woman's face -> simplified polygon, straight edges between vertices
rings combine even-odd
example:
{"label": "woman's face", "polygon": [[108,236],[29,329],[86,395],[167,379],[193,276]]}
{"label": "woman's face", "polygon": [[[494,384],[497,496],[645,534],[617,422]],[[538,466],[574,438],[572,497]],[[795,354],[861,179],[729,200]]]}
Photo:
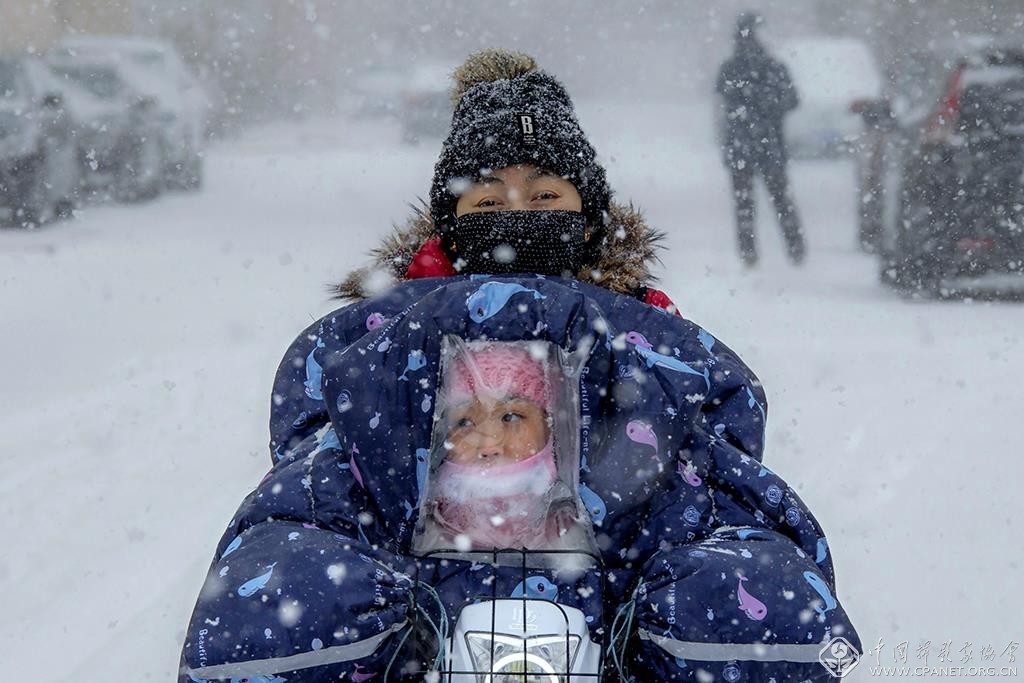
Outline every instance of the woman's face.
{"label": "woman's face", "polygon": [[466,404],[455,408],[450,428],[446,438],[447,459],[458,464],[497,465],[520,461],[534,455],[544,447],[548,441],[549,431],[543,408],[526,399],[509,398],[491,402],[484,402],[474,399]]}
{"label": "woman's face", "polygon": [[574,185],[560,176],[528,164],[510,166],[496,170],[480,178],[461,195],[456,206],[456,216],[477,212],[523,210],[555,210],[582,211],[582,199]]}

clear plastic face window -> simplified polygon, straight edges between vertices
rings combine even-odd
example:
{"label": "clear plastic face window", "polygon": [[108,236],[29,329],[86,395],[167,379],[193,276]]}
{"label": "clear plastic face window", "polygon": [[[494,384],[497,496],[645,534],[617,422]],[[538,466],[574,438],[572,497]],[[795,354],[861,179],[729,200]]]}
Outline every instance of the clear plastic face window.
{"label": "clear plastic face window", "polygon": [[436,403],[429,467],[412,551],[420,555],[442,551],[465,553],[510,549],[596,553],[593,530],[578,494],[579,452],[579,369],[561,349],[547,342],[468,342],[450,335],[443,344],[441,381]]}

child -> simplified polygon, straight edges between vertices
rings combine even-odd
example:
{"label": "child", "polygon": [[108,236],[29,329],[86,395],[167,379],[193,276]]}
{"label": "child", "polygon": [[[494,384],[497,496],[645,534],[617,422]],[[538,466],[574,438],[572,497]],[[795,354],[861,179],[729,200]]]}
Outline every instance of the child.
{"label": "child", "polygon": [[[518,344],[495,343],[473,348],[460,348],[453,354],[446,393],[445,430],[424,517],[424,534],[418,547],[421,552],[447,547],[463,551],[514,548],[542,550],[578,546],[585,538],[571,493],[572,487],[561,482],[557,465],[553,402],[556,391],[549,379],[548,361],[536,359],[530,349]],[[576,460],[573,454],[564,452],[563,437],[557,443],[561,460]]]}

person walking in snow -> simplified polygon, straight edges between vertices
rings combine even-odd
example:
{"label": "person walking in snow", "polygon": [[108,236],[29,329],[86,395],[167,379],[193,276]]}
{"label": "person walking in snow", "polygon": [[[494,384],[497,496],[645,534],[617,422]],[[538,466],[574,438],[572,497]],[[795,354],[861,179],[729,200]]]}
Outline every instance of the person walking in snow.
{"label": "person walking in snow", "polygon": [[[563,86],[525,54],[487,49],[470,57],[455,75],[455,112],[431,183],[430,202],[376,250],[374,263],[346,278],[337,291],[350,302],[301,332],[282,359],[274,385],[270,424],[272,468],[233,517],[219,543],[186,633],[178,681],[262,680],[293,683],[334,680],[421,681],[440,666],[445,628],[478,598],[548,599],[582,612],[589,636],[607,652],[605,680],[829,680],[817,654],[834,634],[861,645],[835,593],[835,578],[823,531],[786,481],[761,464],[767,403],[759,381],[733,351],[678,313],[666,295],[650,285],[659,236],[632,207],[613,202],[607,179]],[[557,549],[590,558],[568,565],[544,555]]]}
{"label": "person walking in snow", "polygon": [[761,175],[771,197],[784,237],[789,258],[796,264],[802,263],[806,253],[805,239],[790,190],[787,172],[787,157],[783,128],[784,115],[798,106],[798,96],[785,66],[770,56],[755,34],[762,22],[760,15],[744,11],[737,17],[734,53],[721,65],[716,84],[716,91],[720,98],[724,161],[730,174],[735,205],[738,246],[742,260],[748,266],[756,265],[758,257],[755,234],[754,178]]}

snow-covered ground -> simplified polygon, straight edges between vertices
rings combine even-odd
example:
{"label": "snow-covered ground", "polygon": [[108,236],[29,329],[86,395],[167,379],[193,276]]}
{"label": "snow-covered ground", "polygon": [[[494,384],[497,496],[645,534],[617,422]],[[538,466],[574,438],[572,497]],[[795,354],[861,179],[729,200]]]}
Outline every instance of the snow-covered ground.
{"label": "snow-covered ground", "polygon": [[[0,628],[0,662],[11,681],[171,680],[176,669],[183,631],[217,538],[242,497],[258,482],[271,461],[266,448],[270,385],[280,354],[305,325],[333,308],[324,287],[364,259],[364,254],[427,188],[438,146],[404,147],[387,122],[320,121],[264,127],[209,150],[206,187],[196,195],[169,195],[146,205],[87,208],[76,220],[32,232],[0,230],[0,465],[0,577],[4,598]],[[904,303],[877,284],[873,262],[855,249],[853,168],[842,162],[799,162],[793,168],[796,197],[810,241],[809,263],[799,270],[785,264],[776,225],[766,209],[759,216],[763,266],[744,273],[734,252],[727,180],[713,144],[709,106],[580,103],[580,119],[602,154],[620,199],[633,198],[669,236],[661,283],[685,312],[735,349],[764,380],[771,407],[766,462],[794,485],[828,531],[838,571],[839,593],[868,647],[884,641],[881,664],[892,664],[894,645],[910,640],[912,664],[921,641],[932,641],[931,664],[947,639],[958,662],[965,642],[972,643],[974,665],[986,643],[995,649],[994,665],[1008,664],[1007,645],[1024,640],[1024,525],[1019,504],[1024,468],[1019,428],[1024,400],[1024,315],[1018,304]],[[870,679],[864,665],[852,679]]]}

